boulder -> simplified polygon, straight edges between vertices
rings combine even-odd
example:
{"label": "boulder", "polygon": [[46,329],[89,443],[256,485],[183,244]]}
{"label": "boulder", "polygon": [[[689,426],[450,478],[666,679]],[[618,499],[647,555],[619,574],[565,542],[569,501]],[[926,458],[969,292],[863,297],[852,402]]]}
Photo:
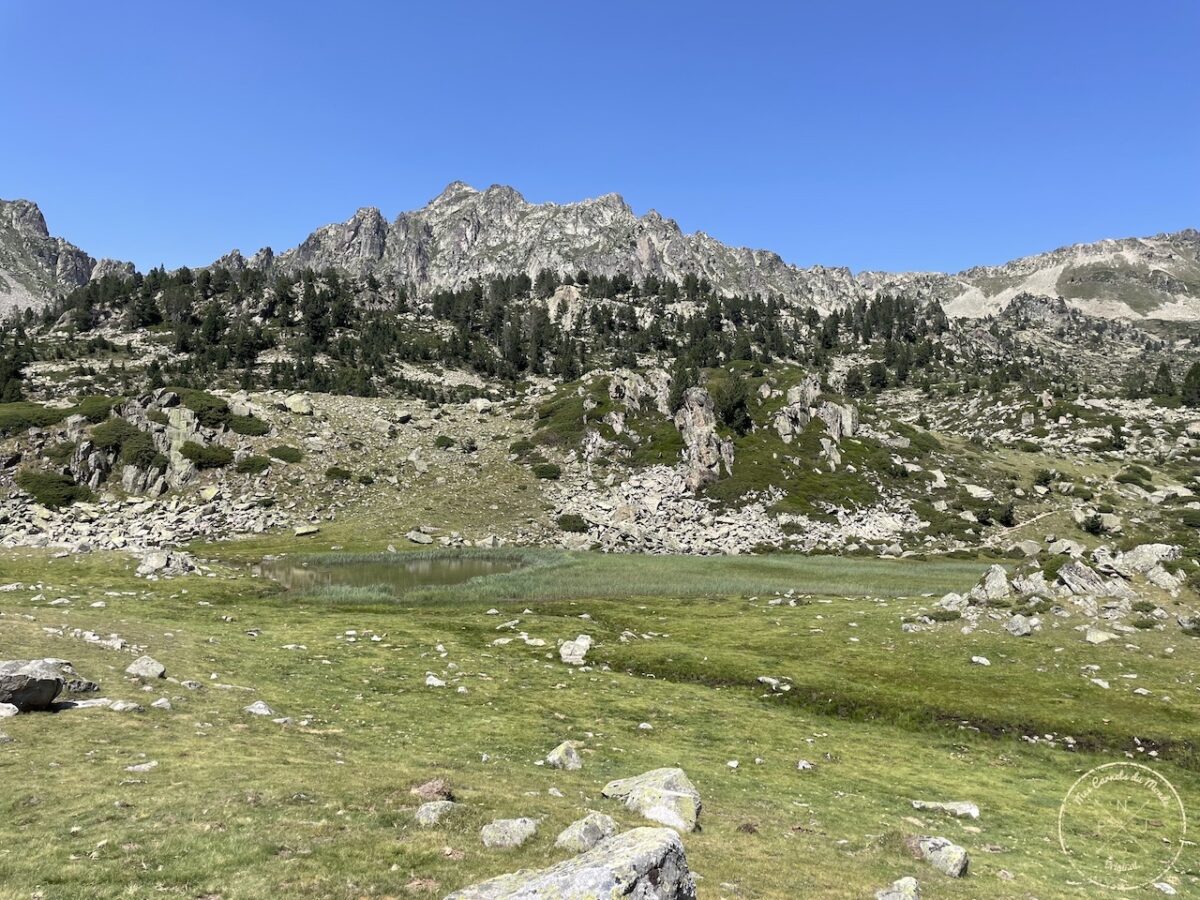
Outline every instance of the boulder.
{"label": "boulder", "polygon": [[617,827],[615,820],[605,814],[590,811],[588,815],[572,823],[558,835],[555,842],[556,846],[574,853],[586,852],[605,839],[616,833]]}
{"label": "boulder", "polygon": [[966,875],[969,867],[969,858],[965,849],[944,838],[928,836],[913,836],[906,839],[906,845],[915,858],[925,861],[949,877],[957,878]]}
{"label": "boulder", "polygon": [[489,848],[512,848],[521,846],[537,832],[538,824],[536,820],[526,817],[516,819],[496,820],[481,829],[481,839],[484,845]]}
{"label": "boulder", "polygon": [[1037,621],[1021,614],[1015,614],[1010,618],[1005,627],[1009,634],[1019,637],[1030,635]]}
{"label": "boulder", "polygon": [[582,768],[582,760],[578,751],[582,744],[577,741],[565,741],[553,749],[545,758],[546,763],[555,769],[578,770]]}
{"label": "boulder", "polygon": [[413,530],[404,535],[410,542],[423,545],[433,544],[433,537],[419,530]]}
{"label": "boulder", "polygon": [[58,664],[66,661],[50,659],[37,660],[20,660],[0,661],[0,703],[10,704],[22,712],[48,709],[64,686],[64,676]]}
{"label": "boulder", "polygon": [[415,816],[418,825],[428,828],[436,826],[445,815],[452,811],[456,805],[453,801],[445,800],[436,800],[424,803],[417,809]]}
{"label": "boulder", "polygon": [[165,666],[147,655],[138,658],[125,669],[126,674],[143,679],[155,679],[164,678],[166,674]]}
{"label": "boulder", "polygon": [[272,716],[275,714],[273,709],[263,701],[258,700],[244,708],[243,712],[250,715],[259,716]]}
{"label": "boulder", "polygon": [[617,900],[622,897],[637,900],[696,900],[695,882],[688,869],[685,852],[679,835],[670,829],[644,827],[633,829],[604,841],[589,851],[543,870],[525,871],[499,877],[450,894],[445,900],[527,900],[553,898],[584,900]]}
{"label": "boulder", "polygon": [[944,812],[958,818],[978,819],[980,814],[977,804],[964,801],[954,801],[948,802],[913,800],[912,805],[914,809],[919,810]]}
{"label": "boulder", "polygon": [[612,781],[604,787],[602,793],[606,797],[622,801],[627,808],[650,820],[684,832],[696,830],[699,826],[698,820],[702,809],[700,794],[681,768],[660,768],[634,777]]}
{"label": "boulder", "polygon": [[999,565],[992,565],[982,579],[971,592],[971,596],[980,601],[986,602],[1004,600],[1011,596],[1011,589],[1005,569]]}
{"label": "boulder", "polygon": [[921,895],[918,881],[909,875],[893,882],[889,887],[876,891],[875,900],[920,900]]}
{"label": "boulder", "polygon": [[289,396],[283,401],[283,405],[286,410],[296,415],[311,416],[315,412],[311,401],[308,396],[301,394],[294,394]]}
{"label": "boulder", "polygon": [[592,645],[592,640],[590,636],[581,634],[574,640],[565,641],[559,648],[560,657],[565,664],[580,666],[584,664],[586,655]]}
{"label": "boulder", "polygon": [[674,422],[682,437],[687,467],[686,482],[688,489],[694,492],[720,477],[722,465],[728,475],[732,470],[734,447],[731,441],[721,440],[716,432],[716,420],[712,398],[704,388],[692,387],[685,391],[682,404],[674,417]]}

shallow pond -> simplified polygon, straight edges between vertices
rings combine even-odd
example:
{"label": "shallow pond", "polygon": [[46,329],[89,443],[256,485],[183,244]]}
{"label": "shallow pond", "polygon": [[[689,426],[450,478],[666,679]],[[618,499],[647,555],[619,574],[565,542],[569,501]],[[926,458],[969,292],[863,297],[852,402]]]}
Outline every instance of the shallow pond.
{"label": "shallow pond", "polygon": [[290,590],[301,590],[329,586],[365,587],[382,586],[399,594],[417,587],[451,585],[461,583],[478,576],[507,573],[518,568],[520,564],[514,561],[477,558],[459,558],[448,557],[431,559],[322,563],[306,563],[287,559],[267,560],[255,567],[257,573],[268,577]]}

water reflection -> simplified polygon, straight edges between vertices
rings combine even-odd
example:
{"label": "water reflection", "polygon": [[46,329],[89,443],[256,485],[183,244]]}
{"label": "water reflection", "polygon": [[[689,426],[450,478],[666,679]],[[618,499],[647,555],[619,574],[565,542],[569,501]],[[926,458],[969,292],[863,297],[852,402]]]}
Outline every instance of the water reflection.
{"label": "water reflection", "polygon": [[290,590],[302,590],[335,585],[355,587],[384,586],[399,594],[416,587],[454,585],[482,575],[506,573],[518,569],[518,563],[500,560],[448,557],[431,559],[335,563],[307,564],[287,559],[267,560],[255,567],[255,573],[268,577]]}

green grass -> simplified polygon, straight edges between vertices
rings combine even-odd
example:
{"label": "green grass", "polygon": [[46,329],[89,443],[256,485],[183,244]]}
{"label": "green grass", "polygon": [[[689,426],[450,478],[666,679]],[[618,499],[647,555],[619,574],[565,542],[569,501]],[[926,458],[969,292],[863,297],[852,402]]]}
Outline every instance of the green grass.
{"label": "green grass", "polygon": [[[171,698],[174,710],[122,715],[103,710],[20,716],[3,724],[15,741],[0,748],[0,897],[264,897],[343,898],[442,895],[481,878],[559,860],[553,836],[587,809],[600,809],[630,828],[640,821],[598,793],[604,782],[664,765],[682,765],[704,796],[703,830],[683,838],[703,896],[863,897],[904,874],[915,874],[931,897],[1092,897],[1056,845],[1057,812],[1068,787],[1089,767],[1124,756],[1103,742],[1169,731],[1176,743],[1195,739],[1195,691],[1188,663],[1165,652],[1179,637],[1139,632],[1139,650],[1085,644],[1069,625],[1018,641],[990,629],[963,636],[954,622],[906,635],[899,621],[931,603],[911,595],[970,584],[983,568],[982,561],[927,562],[766,557],[717,560],[513,552],[528,568],[443,589],[356,604],[289,594],[241,567],[215,563],[215,577],[142,582],[124,556],[5,552],[4,579],[39,586],[0,594],[0,640],[9,655],[67,657],[112,698]],[[124,636],[167,665],[169,676],[203,683],[196,692],[162,681],[147,694],[121,675],[131,656],[44,631],[62,624]],[[944,834],[972,853],[971,875],[951,881],[903,854],[900,838],[912,832]],[[416,828],[409,786],[434,777],[448,778],[463,805],[443,826]],[[538,837],[517,851],[483,849],[477,829],[494,817],[540,816]],[[1096,739],[1077,752],[1026,743],[988,723],[1022,721],[1050,733]],[[913,799],[969,799],[982,807],[981,819],[968,823],[912,810]],[[556,659],[555,642],[583,632],[595,637],[592,671],[571,670]],[[533,764],[565,738],[583,741],[584,769],[565,773]],[[1200,776],[1180,757],[1157,763],[1140,753],[1188,798],[1200,788]],[[295,721],[284,727],[239,712],[258,698]],[[1079,671],[1086,661],[1115,681],[1097,716],[1098,690]],[[755,681],[762,674],[791,677],[793,692],[773,696]],[[504,583],[519,590],[500,617],[486,614]],[[772,591],[787,587],[804,598],[797,606],[768,606]],[[545,647],[492,643],[519,630],[546,641]],[[1171,704],[1130,694],[1132,684],[1173,695]],[[1184,895],[1195,880],[1185,856],[1183,873],[1171,876]],[[148,774],[129,773],[124,767],[151,759],[160,765]],[[450,682],[443,690],[423,686],[430,670]],[[67,610],[44,605],[52,596],[73,599]],[[313,557],[319,564],[363,558],[352,555]],[[990,657],[990,669],[969,664],[973,653]],[[796,772],[798,758],[816,763],[815,772]],[[1139,673],[1138,681],[1119,685],[1122,669]]]}

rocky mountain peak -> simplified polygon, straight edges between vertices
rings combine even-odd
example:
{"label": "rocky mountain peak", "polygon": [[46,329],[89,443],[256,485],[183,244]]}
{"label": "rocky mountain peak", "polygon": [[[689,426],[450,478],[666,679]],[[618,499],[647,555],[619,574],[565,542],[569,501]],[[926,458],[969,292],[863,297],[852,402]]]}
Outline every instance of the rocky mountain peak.
{"label": "rocky mountain peak", "polygon": [[44,216],[36,203],[22,199],[17,199],[12,201],[0,200],[0,227],[7,227],[28,236],[48,238],[49,233]]}

